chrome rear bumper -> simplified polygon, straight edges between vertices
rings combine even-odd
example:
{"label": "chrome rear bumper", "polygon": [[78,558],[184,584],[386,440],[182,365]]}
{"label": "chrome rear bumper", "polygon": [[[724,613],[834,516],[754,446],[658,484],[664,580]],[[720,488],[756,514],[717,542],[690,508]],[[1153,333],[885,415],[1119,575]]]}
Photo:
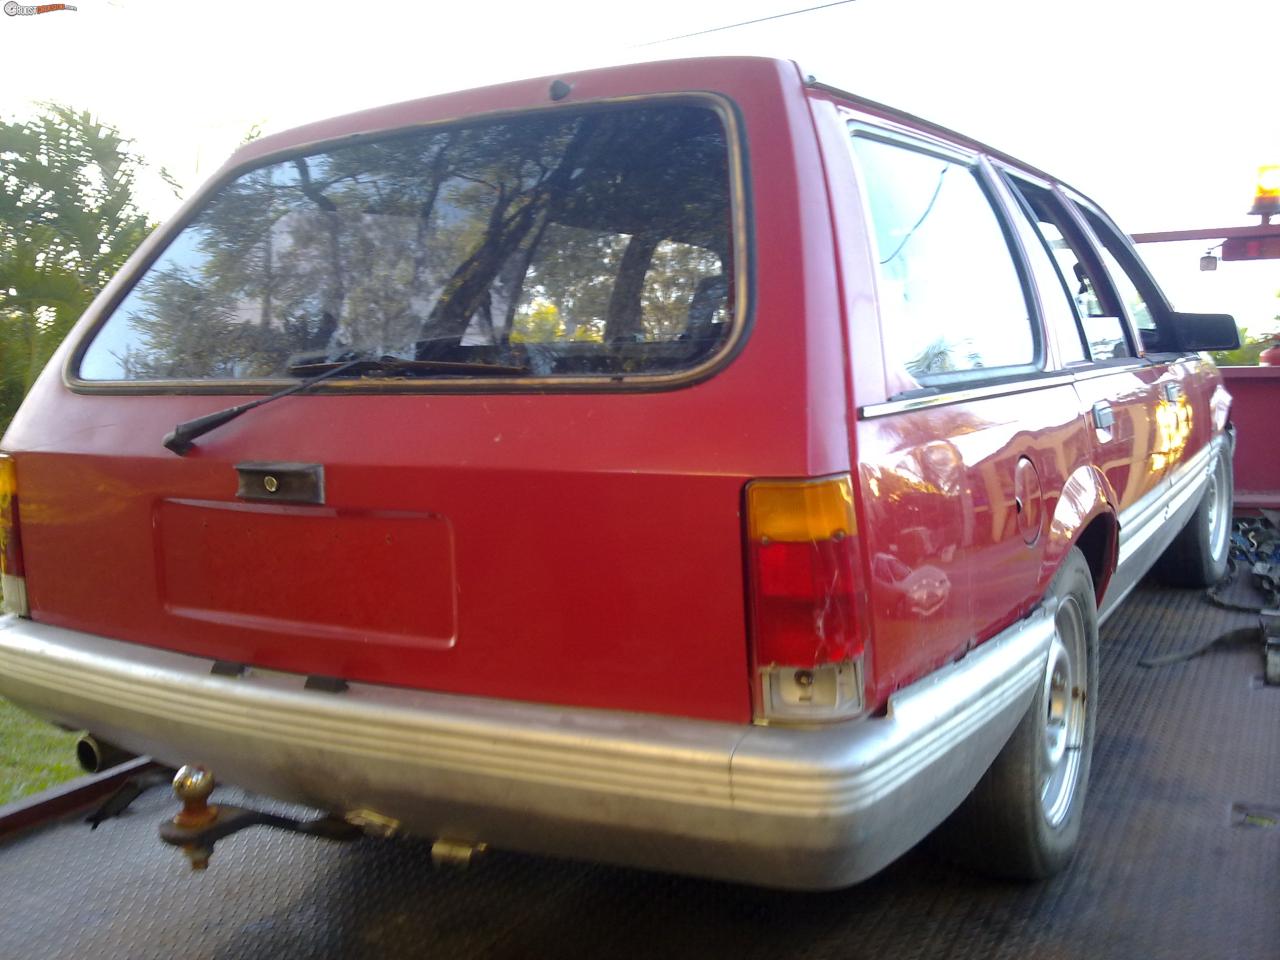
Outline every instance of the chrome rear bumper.
{"label": "chrome rear bumper", "polygon": [[403,830],[426,836],[791,888],[835,888],[866,878],[900,856],[939,823],[972,788],[1028,708],[1054,626],[1043,609],[965,657],[891,697],[886,715],[814,729],[748,726],[504,701],[359,684],[337,694],[303,689],[303,677],[253,671],[234,678],[211,674],[212,661],[7,617],[0,619],[0,695],[45,717],[170,763],[203,762],[226,781],[284,799],[343,813],[366,809],[401,822]]}

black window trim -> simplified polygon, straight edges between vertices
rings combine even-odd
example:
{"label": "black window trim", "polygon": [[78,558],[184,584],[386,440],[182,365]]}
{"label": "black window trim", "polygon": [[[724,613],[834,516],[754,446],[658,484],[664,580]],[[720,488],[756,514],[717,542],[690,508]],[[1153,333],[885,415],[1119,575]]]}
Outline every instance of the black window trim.
{"label": "black window trim", "polygon": [[483,377],[468,379],[335,379],[316,386],[308,394],[411,394],[659,392],[691,386],[717,374],[740,353],[755,323],[757,263],[746,122],[736,101],[715,91],[693,90],[496,110],[471,117],[438,119],[300,143],[248,159],[224,170],[207,182],[139,247],[137,264],[127,263],[85,312],[89,324],[77,333],[60,371],[63,385],[73,393],[103,395],[205,395],[248,396],[273,393],[298,378],[242,380],[178,379],[135,381],[82,379],[79,375],[80,362],[94,338],[135,286],[224,186],[258,169],[333,148],[402,137],[436,127],[470,127],[543,112],[581,113],[646,107],[655,104],[690,104],[710,109],[722,121],[729,157],[729,208],[732,222],[734,265],[734,325],[722,347],[697,365],[673,373],[568,377],[563,376]]}
{"label": "black window trim", "polygon": [[861,119],[845,118],[850,155],[862,204],[864,222],[871,224],[872,220],[863,172],[852,146],[854,138],[861,137],[961,164],[969,170],[987,201],[1003,236],[1022,291],[1032,336],[1033,358],[1030,364],[1017,364],[948,373],[940,380],[921,384],[920,389],[888,396],[884,404],[876,404],[876,408],[901,404],[911,405],[917,398],[928,398],[932,402],[958,392],[977,391],[988,385],[1005,393],[1007,385],[1053,373],[1048,367],[1046,330],[1040,311],[1038,296],[1024,253],[988,170],[990,160],[984,154],[952,144],[894,129],[887,129]]}
{"label": "black window trim", "polygon": [[[1058,280],[1059,288],[1066,300],[1073,319],[1074,330],[1085,359],[1078,361],[1067,361],[1060,354],[1056,335],[1048,338],[1053,344],[1054,359],[1059,369],[1075,369],[1092,362],[1079,311],[1067,280],[1037,223],[1036,216],[1022,192],[1018,190],[1014,181],[1019,172],[994,159],[990,161],[992,177],[1000,184],[1005,201],[1013,208],[1008,211],[1010,218],[1021,216],[1034,235]],[[1036,284],[1036,290],[1041,310],[1041,321],[1048,333],[1050,322],[1044,307],[1045,293]],[[1024,257],[1031,258],[1023,247]]]}
{"label": "black window trim", "polygon": [[[1063,187],[1060,192],[1075,206],[1095,216],[1120,242],[1118,251],[1111,251],[1126,270],[1141,295],[1158,311],[1167,311],[1172,309],[1170,302],[1138,253],[1132,240],[1101,207],[1087,198],[1068,188]],[[1092,234],[1096,233],[1086,219],[1086,226]],[[1105,241],[1098,237],[1099,244],[1105,246]]]}
{"label": "black window trim", "polygon": [[[1158,333],[1162,323],[1173,310],[1172,304],[1138,253],[1130,237],[1095,203],[1073,190],[1062,188],[1061,193],[1071,204],[1072,213],[1078,217],[1090,237],[1102,248],[1112,255],[1149,308]],[[1092,215],[1119,241],[1117,249],[1112,249],[1088,220],[1088,215]],[[1165,358],[1185,355],[1183,351],[1147,350],[1144,345],[1142,354]],[[1142,342],[1141,329],[1131,316],[1130,323],[1140,346]]]}
{"label": "black window trim", "polygon": [[[1097,364],[1114,366],[1116,361],[1133,361],[1144,356],[1141,341],[1128,310],[1125,306],[1098,251],[1098,242],[1072,204],[1071,198],[1056,181],[1048,181],[1015,168],[1006,167],[1003,171],[1019,201],[1029,203],[1016,187],[1019,180],[1034,188],[1045,191],[1065,217],[1065,223],[1055,220],[1055,224],[1064,234],[1073,251],[1085,262],[1084,267],[1094,281],[1094,292],[1108,315],[1118,318],[1131,354],[1129,358],[1095,358],[1090,355],[1087,361],[1073,363],[1069,369],[1084,369]],[[1078,317],[1082,337],[1088,355],[1087,340],[1083,332],[1083,318]],[[1036,216],[1032,210],[1033,225]]]}

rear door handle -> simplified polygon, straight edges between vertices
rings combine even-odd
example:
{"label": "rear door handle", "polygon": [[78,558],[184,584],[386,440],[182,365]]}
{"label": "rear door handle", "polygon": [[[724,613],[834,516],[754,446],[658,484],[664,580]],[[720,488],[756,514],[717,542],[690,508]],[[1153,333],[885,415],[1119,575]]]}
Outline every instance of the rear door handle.
{"label": "rear door handle", "polygon": [[1110,432],[1114,425],[1114,415],[1112,410],[1110,404],[1103,401],[1094,404],[1092,408],[1092,416],[1096,430]]}

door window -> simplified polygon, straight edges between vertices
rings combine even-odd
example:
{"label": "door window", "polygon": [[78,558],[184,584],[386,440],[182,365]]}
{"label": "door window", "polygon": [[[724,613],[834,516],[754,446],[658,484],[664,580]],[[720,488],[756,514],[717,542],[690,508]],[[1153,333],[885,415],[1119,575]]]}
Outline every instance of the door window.
{"label": "door window", "polygon": [[[1144,347],[1150,350],[1160,350],[1160,339],[1156,317],[1158,313],[1153,307],[1156,296],[1153,283],[1138,266],[1126,242],[1108,222],[1091,209],[1077,204],[1077,209],[1099,241],[1098,248],[1106,269],[1121,299],[1141,337]],[[1142,292],[1142,287],[1150,291],[1150,296]]]}
{"label": "door window", "polygon": [[[1028,208],[1018,205],[1012,216],[1038,289],[1042,312],[1051,337],[1056,342],[1061,360],[1065,364],[1087,362],[1088,357],[1080,326],[1080,316],[1067,281],[1054,258],[1043,224],[1040,230],[1033,226]],[[1060,240],[1061,235],[1052,230]]]}
{"label": "door window", "polygon": [[[1049,190],[1012,176],[1009,181],[1021,199],[1045,245],[1052,254],[1061,275],[1067,281],[1080,321],[1080,327],[1090,360],[1094,361],[1132,357],[1134,351],[1127,335],[1120,308],[1089,245],[1074,226],[1068,213]],[[1064,357],[1075,352],[1064,349]]]}

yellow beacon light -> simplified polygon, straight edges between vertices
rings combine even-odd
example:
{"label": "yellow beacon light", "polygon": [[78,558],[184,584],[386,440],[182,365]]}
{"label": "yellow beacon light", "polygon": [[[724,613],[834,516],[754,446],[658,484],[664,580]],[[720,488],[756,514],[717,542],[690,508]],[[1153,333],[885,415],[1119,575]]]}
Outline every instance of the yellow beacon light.
{"label": "yellow beacon light", "polygon": [[1280,213],[1280,165],[1266,165],[1259,168],[1258,173],[1254,204],[1249,214],[1267,217]]}

